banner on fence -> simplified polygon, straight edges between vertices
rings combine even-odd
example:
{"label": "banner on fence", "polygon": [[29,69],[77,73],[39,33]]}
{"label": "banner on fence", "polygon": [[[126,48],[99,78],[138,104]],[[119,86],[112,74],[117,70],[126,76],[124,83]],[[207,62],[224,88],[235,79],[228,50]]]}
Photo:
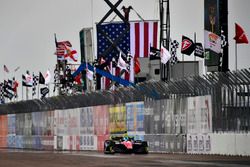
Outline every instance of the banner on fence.
{"label": "banner on fence", "polygon": [[118,105],[110,106],[109,109],[109,126],[110,132],[111,134],[118,133],[123,133],[127,130],[126,125],[126,109],[124,105],[122,104]]}
{"label": "banner on fence", "polygon": [[80,135],[90,134],[93,135],[94,133],[93,115],[93,107],[86,107],[78,109],[80,110]]}
{"label": "banner on fence", "polygon": [[127,125],[127,131],[129,132],[144,131],[144,102],[134,102],[132,103],[126,103]]}
{"label": "banner on fence", "polygon": [[102,106],[97,106],[93,107],[94,113],[93,122],[94,120],[94,134],[98,136],[107,135],[109,134],[109,116],[108,105],[100,105]]}

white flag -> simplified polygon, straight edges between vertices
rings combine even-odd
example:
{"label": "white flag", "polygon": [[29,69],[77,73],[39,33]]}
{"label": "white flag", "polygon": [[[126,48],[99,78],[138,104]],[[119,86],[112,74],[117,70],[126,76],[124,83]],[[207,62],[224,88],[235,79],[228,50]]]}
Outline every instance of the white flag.
{"label": "white flag", "polygon": [[30,75],[26,73],[25,77],[26,81],[26,85],[30,87],[34,86],[33,85],[33,77]]}
{"label": "white flag", "polygon": [[221,40],[220,36],[216,35],[216,34],[206,30],[204,32],[204,37],[205,49],[209,49],[217,53],[220,53],[221,51]]}
{"label": "white flag", "polygon": [[165,64],[170,60],[171,56],[169,52],[165,47],[161,46],[160,59],[161,57],[161,63]]}
{"label": "white flag", "polygon": [[93,80],[93,72],[87,69],[86,71],[86,75],[89,80]]}
{"label": "white flag", "polygon": [[120,53],[117,66],[122,70],[123,69],[127,70],[127,64],[123,59],[121,55],[121,51]]}
{"label": "white flag", "polygon": [[51,79],[51,75],[49,70],[47,70],[45,77],[45,84],[49,84]]}

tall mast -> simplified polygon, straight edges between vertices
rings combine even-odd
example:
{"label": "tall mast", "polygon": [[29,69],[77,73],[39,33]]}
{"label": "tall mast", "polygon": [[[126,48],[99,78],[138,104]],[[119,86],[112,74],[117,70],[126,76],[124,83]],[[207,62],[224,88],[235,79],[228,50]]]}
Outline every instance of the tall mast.
{"label": "tall mast", "polygon": [[[169,4],[169,0],[159,0],[160,16],[160,40],[159,44],[163,46],[169,50],[170,36],[170,17]],[[170,79],[170,65],[169,61],[166,65],[162,64],[160,65],[161,73],[161,79],[162,81],[166,81]]]}

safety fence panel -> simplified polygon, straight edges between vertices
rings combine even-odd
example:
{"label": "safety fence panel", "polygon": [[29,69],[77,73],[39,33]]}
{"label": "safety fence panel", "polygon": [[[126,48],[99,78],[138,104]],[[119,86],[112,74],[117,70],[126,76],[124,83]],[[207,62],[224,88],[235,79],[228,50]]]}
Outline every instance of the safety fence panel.
{"label": "safety fence panel", "polygon": [[0,115],[0,146],[1,148],[5,148],[7,147],[7,143],[8,127],[8,119],[7,115]]}
{"label": "safety fence panel", "polygon": [[35,112],[33,113],[32,114],[32,135],[37,135],[41,136],[43,133],[42,134],[42,129],[43,119],[42,118],[43,112]]}
{"label": "safety fence panel", "polygon": [[109,106],[107,105],[102,105],[100,106],[95,106],[93,107],[94,113],[93,119],[94,123],[94,135],[96,136],[97,144],[97,150],[99,151],[103,151],[104,147],[104,141],[109,139],[110,138],[109,131]]}
{"label": "safety fence panel", "polygon": [[80,150],[96,150],[97,148],[97,140],[95,135],[94,137],[94,121],[93,116],[94,114],[93,107],[83,107],[85,108],[80,108]]}
{"label": "safety fence panel", "polygon": [[145,131],[144,130],[144,102],[135,102],[131,103],[126,103],[126,113],[127,123],[127,131],[128,135],[133,136],[135,140],[144,140]]}
{"label": "safety fence panel", "polygon": [[15,130],[16,124],[15,126],[16,120],[15,122],[16,116],[16,114],[9,114],[8,117],[8,135],[12,135],[10,134],[15,135],[16,134]]}
{"label": "safety fence panel", "polygon": [[209,154],[211,151],[211,134],[209,133],[205,134],[187,134],[187,153],[198,154]]}
{"label": "safety fence panel", "polygon": [[100,136],[109,134],[109,106],[107,105],[102,105],[100,106],[95,106],[93,107],[94,113],[93,122],[94,120],[94,134]]}
{"label": "safety fence panel", "polygon": [[16,114],[16,135],[24,135],[24,127],[25,123],[24,125],[25,121],[25,115],[23,114]]}
{"label": "safety fence panel", "polygon": [[110,135],[108,134],[106,135],[97,135],[97,150],[99,151],[103,151],[104,149],[104,142],[105,140],[109,140],[110,139]]}
{"label": "safety fence panel", "polygon": [[154,134],[148,135],[147,133],[145,136],[145,140],[148,141],[149,147],[149,151],[154,152],[167,152],[176,153],[185,152],[186,148],[185,135],[180,135],[168,134],[170,135],[164,134]]}
{"label": "safety fence panel", "polygon": [[25,148],[24,147],[23,136],[19,135],[14,136],[16,137],[16,148],[21,149]]}
{"label": "safety fence panel", "polygon": [[109,107],[109,128],[110,134],[124,133],[127,129],[126,122],[126,108],[124,104],[117,104]]}
{"label": "safety fence panel", "polygon": [[145,132],[147,134],[184,134],[186,131],[186,113],[185,106],[187,105],[187,101],[186,98],[182,98],[184,99],[165,99],[145,102],[145,122],[144,120]]}
{"label": "safety fence panel", "polygon": [[239,134],[232,132],[228,133],[213,133],[209,136],[211,136],[211,154],[233,155],[241,155],[243,156],[248,155],[249,157],[250,153],[250,134],[246,133],[237,133]]}
{"label": "safety fence panel", "polygon": [[145,106],[146,110],[151,111],[145,113],[145,120],[144,124],[145,128],[145,133],[148,134],[156,134],[163,133],[164,127],[164,120],[165,118],[162,111],[163,111],[162,108],[163,107],[165,106],[161,103],[165,102],[161,100],[158,100],[154,101],[149,101],[145,102]]}
{"label": "safety fence panel", "polygon": [[187,131],[189,134],[204,133],[211,133],[212,131],[212,113],[211,96],[199,96],[195,97],[188,97],[187,118],[187,124],[188,128]]}

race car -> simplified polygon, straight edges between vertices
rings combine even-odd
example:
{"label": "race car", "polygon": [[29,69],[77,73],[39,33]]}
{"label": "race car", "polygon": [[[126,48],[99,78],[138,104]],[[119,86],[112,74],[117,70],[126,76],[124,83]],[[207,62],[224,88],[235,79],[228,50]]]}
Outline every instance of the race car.
{"label": "race car", "polygon": [[148,152],[148,143],[145,141],[138,140],[134,140],[134,137],[124,136],[126,137],[118,136],[111,136],[111,140],[105,140],[104,145],[104,153],[106,154],[123,153],[136,153],[147,154]]}

